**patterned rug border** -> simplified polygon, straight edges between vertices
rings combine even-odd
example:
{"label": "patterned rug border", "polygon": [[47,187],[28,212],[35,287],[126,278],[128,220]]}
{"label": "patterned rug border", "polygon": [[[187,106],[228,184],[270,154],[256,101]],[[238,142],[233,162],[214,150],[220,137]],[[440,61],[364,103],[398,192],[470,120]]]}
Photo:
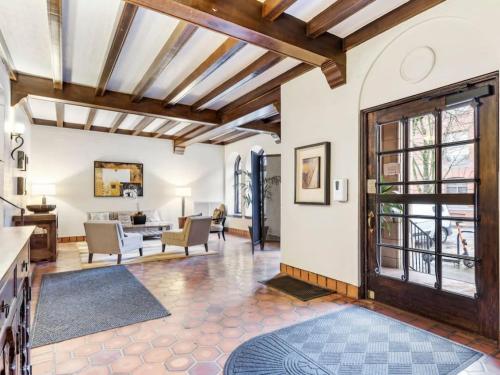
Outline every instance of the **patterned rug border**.
{"label": "patterned rug border", "polygon": [[[32,348],[40,347],[54,344],[89,335],[107,331],[119,328],[152,320],[162,319],[172,315],[170,311],[164,306],[134,274],[128,270],[128,268],[124,265],[105,265],[107,266],[97,267],[101,269],[103,268],[120,267],[129,273],[140,284],[141,284],[150,297],[156,301],[165,311],[164,315],[155,319],[140,319],[133,323],[118,324],[112,328],[106,329],[97,329],[93,332],[65,339],[59,340],[46,344],[35,345],[33,342]],[[43,286],[47,279],[55,277],[59,277],[62,275],[84,272],[94,271],[94,268],[90,268],[86,269],[49,273],[42,275],[39,292],[35,309],[35,313],[33,317],[32,332],[33,337],[35,333],[39,315],[39,304],[42,298]]]}
{"label": "patterned rug border", "polygon": [[[341,308],[340,310],[296,323],[289,326],[283,327],[273,331],[256,336],[241,344],[232,351],[225,364],[223,370],[223,375],[232,375],[228,369],[229,365],[234,361],[237,352],[239,348],[256,341],[264,337],[271,335],[279,339],[289,347],[290,345],[274,334],[284,329],[287,329],[331,315],[335,315],[351,309],[360,309],[377,315],[390,320],[401,324],[405,326],[449,342],[460,347],[470,350],[476,353],[475,355],[463,363],[458,367],[444,375],[458,375],[468,367],[485,355],[484,353],[472,348],[439,335],[414,326],[409,323],[402,321],[396,319],[378,312],[369,309],[363,306],[354,305]],[[316,364],[318,367],[322,368],[322,366],[318,364],[313,360],[308,357],[305,353],[299,352],[299,354]]]}

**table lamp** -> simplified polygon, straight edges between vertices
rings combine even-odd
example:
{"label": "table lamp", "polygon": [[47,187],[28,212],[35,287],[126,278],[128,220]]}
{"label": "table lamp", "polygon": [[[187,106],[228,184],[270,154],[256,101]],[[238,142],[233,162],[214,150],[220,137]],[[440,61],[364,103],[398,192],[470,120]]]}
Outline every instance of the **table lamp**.
{"label": "table lamp", "polygon": [[54,196],[56,193],[56,189],[55,184],[32,184],[31,195],[34,196],[42,196],[42,200],[41,204],[35,205],[27,205],[27,208],[31,211],[37,213],[47,213],[55,209],[57,207],[54,205],[48,205],[46,196]]}
{"label": "table lamp", "polygon": [[176,188],[176,196],[181,197],[182,197],[182,217],[186,216],[185,215],[185,198],[191,196],[191,188],[189,187],[178,187],[180,188]]}

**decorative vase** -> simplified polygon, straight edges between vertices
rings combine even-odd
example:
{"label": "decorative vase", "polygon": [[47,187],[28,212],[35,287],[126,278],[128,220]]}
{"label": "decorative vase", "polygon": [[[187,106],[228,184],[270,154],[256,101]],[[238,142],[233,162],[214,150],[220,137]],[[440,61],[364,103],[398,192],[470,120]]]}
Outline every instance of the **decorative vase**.
{"label": "decorative vase", "polygon": [[132,216],[133,224],[136,225],[142,225],[146,223],[146,215],[142,214],[144,213],[140,211],[138,212]]}

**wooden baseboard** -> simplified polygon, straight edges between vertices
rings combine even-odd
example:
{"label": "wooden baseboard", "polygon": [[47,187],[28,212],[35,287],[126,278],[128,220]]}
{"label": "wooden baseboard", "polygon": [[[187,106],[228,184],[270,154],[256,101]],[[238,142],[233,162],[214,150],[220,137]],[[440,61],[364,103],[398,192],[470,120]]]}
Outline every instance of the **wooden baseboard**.
{"label": "wooden baseboard", "polygon": [[241,229],[233,228],[226,228],[227,233],[242,237],[249,238],[250,238],[249,232],[250,231]]}
{"label": "wooden baseboard", "polygon": [[298,268],[287,265],[283,263],[280,263],[280,271],[292,277],[314,285],[315,285],[334,291],[340,294],[351,298],[358,299],[359,297],[359,287],[334,279],[327,277],[311,272]]}
{"label": "wooden baseboard", "polygon": [[58,243],[66,243],[77,242],[81,242],[86,241],[86,237],[84,236],[72,236],[68,237],[58,237],[57,242]]}

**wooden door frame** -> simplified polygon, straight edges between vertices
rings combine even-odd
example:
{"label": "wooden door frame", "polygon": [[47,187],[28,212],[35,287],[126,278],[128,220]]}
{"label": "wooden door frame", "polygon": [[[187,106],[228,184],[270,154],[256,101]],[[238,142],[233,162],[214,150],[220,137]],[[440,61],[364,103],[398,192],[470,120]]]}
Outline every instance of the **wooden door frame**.
{"label": "wooden door frame", "polygon": [[[367,130],[368,122],[368,114],[374,112],[418,100],[448,95],[461,90],[466,90],[470,84],[475,84],[490,80],[495,80],[496,113],[497,129],[499,125],[499,72],[496,71],[435,89],[383,104],[361,110],[359,120],[359,166],[358,177],[360,182],[359,189],[359,214],[358,218],[360,227],[359,232],[359,247],[361,280],[359,291],[359,298],[368,298],[368,276],[369,272],[368,265],[368,240],[367,203],[368,199],[367,194],[367,176],[368,172],[367,168],[368,142]],[[496,151],[497,165],[500,165],[499,158],[499,149],[497,146]],[[497,167],[497,175],[496,182],[498,191],[499,184],[498,171]],[[500,265],[497,261],[496,270],[498,271]],[[497,341],[500,336],[500,332],[497,332]],[[499,237],[498,224],[496,236]],[[497,143],[500,147],[500,143],[497,137]],[[498,212],[498,204],[496,208]]]}

